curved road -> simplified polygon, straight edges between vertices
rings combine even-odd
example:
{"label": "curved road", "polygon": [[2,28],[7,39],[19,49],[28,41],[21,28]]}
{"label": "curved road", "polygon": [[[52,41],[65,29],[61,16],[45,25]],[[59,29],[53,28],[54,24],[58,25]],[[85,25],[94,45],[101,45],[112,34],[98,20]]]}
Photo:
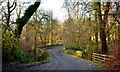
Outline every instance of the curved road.
{"label": "curved road", "polygon": [[48,49],[48,53],[50,54],[51,58],[50,62],[42,64],[29,65],[20,67],[14,67],[16,68],[12,67],[4,68],[2,69],[7,72],[7,71],[11,71],[12,70],[14,71],[19,70],[17,71],[21,70],[19,71],[24,70],[22,71],[27,70],[36,70],[34,71],[39,70],[101,70],[99,68],[94,65],[89,63],[85,60],[76,58],[66,54],[62,53],[61,48],[62,50],[62,46],[55,46],[51,49]]}
{"label": "curved road", "polygon": [[92,64],[90,64],[85,60],[76,58],[66,54],[62,53],[62,51],[60,51],[62,47],[63,46],[56,46],[53,48],[48,50],[49,53],[51,57],[51,61],[55,62],[54,63],[54,65],[49,69],[54,70],[99,70],[99,68]]}

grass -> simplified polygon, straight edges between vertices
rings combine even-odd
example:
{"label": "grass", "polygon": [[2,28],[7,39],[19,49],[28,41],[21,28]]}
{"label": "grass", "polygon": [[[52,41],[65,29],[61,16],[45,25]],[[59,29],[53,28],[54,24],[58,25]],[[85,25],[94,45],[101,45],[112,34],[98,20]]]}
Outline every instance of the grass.
{"label": "grass", "polygon": [[[88,60],[87,61],[91,64],[93,64],[102,69],[105,67],[100,63],[94,61]],[[85,58],[84,60],[86,60]],[[82,59],[83,59],[83,58],[82,57]]]}
{"label": "grass", "polygon": [[81,59],[86,60],[91,64],[93,64],[102,69],[105,67],[100,63],[93,61],[85,59],[84,58],[75,56],[70,54],[66,52],[65,53],[65,48],[62,49],[63,53],[69,54],[70,56],[75,57]]}
{"label": "grass", "polygon": [[48,57],[44,60],[40,61],[36,61],[28,63],[26,64],[42,64],[50,61],[50,56]]}
{"label": "grass", "polygon": [[11,64],[3,65],[3,67],[19,67],[30,66],[34,65],[41,64],[49,62],[51,58],[50,57],[49,55],[47,58],[41,61],[35,61],[31,62],[30,60],[30,62],[22,63],[22,64],[14,62],[11,62]]}
{"label": "grass", "polygon": [[16,65],[19,66],[26,66],[38,64],[42,64],[50,61],[50,60],[51,59],[49,55],[45,60],[40,61],[36,61],[27,63]]}

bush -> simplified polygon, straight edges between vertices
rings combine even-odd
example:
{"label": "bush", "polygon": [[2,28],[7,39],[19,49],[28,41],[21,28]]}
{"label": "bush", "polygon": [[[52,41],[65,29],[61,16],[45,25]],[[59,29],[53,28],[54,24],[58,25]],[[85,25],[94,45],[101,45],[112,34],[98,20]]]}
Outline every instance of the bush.
{"label": "bush", "polygon": [[43,51],[39,57],[38,56],[38,61],[41,61],[46,59],[49,55],[46,50],[45,52],[44,50],[44,53]]}
{"label": "bush", "polygon": [[82,50],[78,47],[79,48],[73,47],[67,48],[67,47],[64,49],[69,50],[81,51]]}
{"label": "bush", "polygon": [[25,63],[29,62],[29,60],[25,53],[20,49],[16,49],[15,53],[15,57],[16,61],[18,61],[20,63]]}
{"label": "bush", "polygon": [[15,64],[20,63],[24,63],[29,62],[29,60],[26,55],[25,55],[21,49],[17,48],[3,48],[2,51],[3,51],[2,54],[2,63],[5,64],[9,64],[14,63]]}
{"label": "bush", "polygon": [[120,60],[118,59],[119,57],[118,50],[119,52],[118,48],[119,49],[120,42],[113,42],[110,46],[109,55],[111,55],[111,57],[110,57],[103,62],[105,69],[110,70],[119,70],[120,68],[119,63],[120,65]]}
{"label": "bush", "polygon": [[2,40],[2,63],[5,64],[12,64],[10,63],[14,64],[19,63],[23,63],[28,62],[28,59],[26,55],[24,54],[19,45],[18,40],[15,36],[13,32],[11,30],[7,30],[1,29],[3,30],[2,37],[3,37]]}
{"label": "bush", "polygon": [[[15,37],[15,34],[10,30],[4,30],[3,28],[3,30],[2,37],[3,35],[2,43],[3,47],[2,45],[2,61],[3,65],[10,64],[8,65],[12,64],[27,63],[31,61],[40,61],[44,60],[49,56],[47,52],[39,48],[31,48],[30,52],[27,56],[26,53],[27,55],[26,51],[25,54],[19,44],[19,41],[17,37]],[[29,55],[30,53],[30,57]]]}
{"label": "bush", "polygon": [[15,61],[14,56],[14,52],[12,48],[2,48],[2,62],[3,64],[7,64],[7,63]]}
{"label": "bush", "polygon": [[[47,51],[44,50],[40,48],[35,48],[36,49],[33,48],[29,50],[29,56],[30,56],[30,58],[32,58],[32,61],[42,61],[42,60],[45,60],[49,55],[48,55]],[[35,51],[35,50],[37,50]],[[36,52],[36,53],[35,53]]]}
{"label": "bush", "polygon": [[47,48],[55,46],[62,46],[64,44],[54,44],[52,45],[44,45],[40,48]]}

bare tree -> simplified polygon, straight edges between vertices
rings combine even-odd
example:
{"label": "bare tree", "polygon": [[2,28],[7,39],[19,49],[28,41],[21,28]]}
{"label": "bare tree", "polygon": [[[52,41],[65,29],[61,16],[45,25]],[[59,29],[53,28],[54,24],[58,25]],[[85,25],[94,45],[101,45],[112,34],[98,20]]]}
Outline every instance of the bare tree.
{"label": "bare tree", "polygon": [[6,14],[7,18],[7,27],[11,26],[9,25],[10,21],[10,18],[11,14],[16,7],[16,4],[18,3],[14,2],[13,3],[10,7],[10,1],[8,0],[7,5],[7,9],[8,9]]}
{"label": "bare tree", "polygon": [[8,29],[9,27],[9,30],[12,23],[12,19],[11,21],[12,18],[11,18],[13,14],[14,9],[15,10],[17,3],[15,1],[11,2],[9,0],[6,2],[7,1],[2,1],[1,4],[1,13],[2,19],[1,17],[2,21],[1,19],[3,27],[6,29]]}

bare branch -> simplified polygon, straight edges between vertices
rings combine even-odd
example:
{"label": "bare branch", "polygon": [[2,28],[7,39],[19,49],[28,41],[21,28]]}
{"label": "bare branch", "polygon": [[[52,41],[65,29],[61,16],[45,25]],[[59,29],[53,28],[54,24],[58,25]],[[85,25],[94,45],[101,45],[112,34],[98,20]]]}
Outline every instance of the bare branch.
{"label": "bare branch", "polygon": [[17,2],[13,2],[14,6],[12,10],[11,9],[10,13],[16,8]]}

